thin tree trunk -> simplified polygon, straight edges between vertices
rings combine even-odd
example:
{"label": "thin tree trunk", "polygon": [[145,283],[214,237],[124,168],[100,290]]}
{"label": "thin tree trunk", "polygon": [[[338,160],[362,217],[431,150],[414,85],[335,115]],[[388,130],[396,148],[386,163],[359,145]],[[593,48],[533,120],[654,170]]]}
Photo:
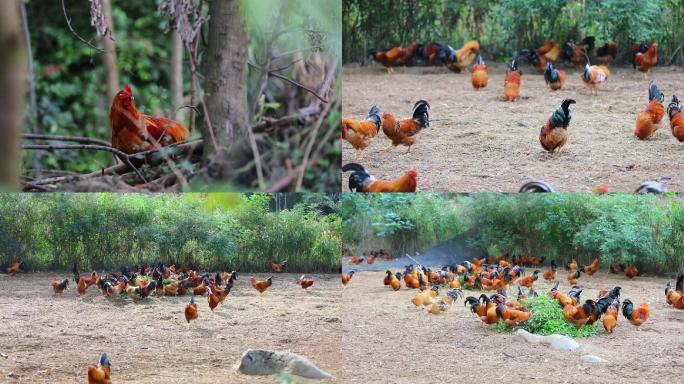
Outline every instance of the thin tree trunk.
{"label": "thin tree trunk", "polygon": [[[103,36],[102,41],[105,52],[103,55],[107,79],[107,92],[109,103],[115,97],[119,90],[119,79],[116,48],[114,41],[107,36]],[[106,14],[107,21],[113,36],[115,30],[112,19],[112,10],[110,0],[102,0],[103,10]]]}
{"label": "thin tree trunk", "polygon": [[178,121],[183,121],[184,117],[184,109],[179,109],[183,103],[183,73],[182,69],[183,45],[182,41],[178,32],[174,30],[172,33],[172,44],[170,89],[173,108],[177,110],[175,116]]}
{"label": "thin tree trunk", "polygon": [[25,93],[27,70],[26,55],[18,11],[18,3],[14,0],[0,1],[0,47],[4,47],[0,56],[0,103],[3,107],[3,111],[0,115],[0,164],[0,188],[7,188],[14,189],[19,188],[20,182],[21,152],[21,135],[24,123]]}
{"label": "thin tree trunk", "polygon": [[247,50],[248,38],[243,11],[240,0],[211,1],[209,11],[210,18],[205,87],[208,113],[211,125],[201,124],[202,136],[208,139],[211,135],[210,129],[213,129],[218,148],[208,145],[204,146],[203,162],[209,163],[209,175],[214,178],[223,179],[230,179],[233,171],[249,153],[249,147],[246,142],[248,118],[247,85]]}

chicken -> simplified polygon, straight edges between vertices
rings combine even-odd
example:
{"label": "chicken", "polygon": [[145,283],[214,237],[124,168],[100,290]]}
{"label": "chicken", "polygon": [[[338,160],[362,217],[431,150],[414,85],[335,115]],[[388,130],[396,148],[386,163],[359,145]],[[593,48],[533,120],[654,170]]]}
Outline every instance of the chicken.
{"label": "chicken", "polygon": [[386,270],[386,275],[383,280],[383,284],[386,286],[389,286],[392,278],[394,276],[390,270]]}
{"label": "chicken", "polygon": [[567,59],[572,62],[575,68],[579,68],[583,64],[588,62],[588,58],[593,50],[595,42],[595,37],[589,36],[583,39],[579,44],[575,45],[570,42],[566,42],[563,47],[563,56]]}
{"label": "chicken", "polygon": [[60,294],[67,288],[68,284],[68,279],[64,278],[66,279],[61,280],[57,278],[54,278],[52,282],[52,286],[54,294]]}
{"label": "chicken", "polygon": [[608,68],[602,65],[591,65],[587,63],[584,71],[581,77],[586,86],[590,88],[590,94],[593,94],[595,91],[598,95],[598,87],[608,79],[610,72]]}
{"label": "chicken", "polygon": [[357,265],[364,262],[365,260],[365,252],[362,256],[354,255],[351,260],[351,263]]}
{"label": "chicken", "polygon": [[637,115],[634,135],[638,138],[643,140],[652,136],[657,130],[659,128],[665,114],[665,109],[662,104],[664,100],[664,95],[652,81],[649,85],[649,103],[645,110],[644,110]]}
{"label": "chicken", "polygon": [[560,53],[560,45],[552,38],[544,42],[544,45],[536,49],[535,48],[535,53],[546,60],[552,62],[556,61]]}
{"label": "chicken", "polygon": [[610,64],[617,57],[618,51],[618,45],[614,42],[607,42],[602,46],[597,49],[596,56],[596,61],[606,64]]}
{"label": "chicken", "polygon": [[394,291],[398,291],[401,287],[401,274],[397,272],[396,274],[391,276],[390,279],[389,285]]}
{"label": "chicken", "polygon": [[110,126],[112,130],[112,146],[127,154],[131,154],[153,149],[187,140],[190,135],[189,131],[180,122],[162,117],[154,117],[139,113],[134,104],[134,96],[130,86],[126,85],[122,91],[118,92],[113,101],[110,110]]}
{"label": "chicken", "polygon": [[371,252],[367,257],[366,259],[366,263],[369,264],[369,265],[374,263],[375,259],[375,254]]}
{"label": "chicken", "polygon": [[567,294],[563,293],[557,292],[557,288],[558,282],[555,287],[556,293],[555,298],[561,307],[564,307],[569,304],[575,306],[580,300],[581,294],[583,290],[577,286],[573,286],[568,292]]}
{"label": "chicken", "polygon": [[570,284],[573,285],[577,284],[577,280],[578,280],[581,274],[582,270],[579,269],[574,272],[571,272],[571,273],[567,275],[567,279]]}
{"label": "chicken", "polygon": [[527,276],[522,278],[518,280],[518,284],[523,287],[532,288],[534,283],[538,278],[539,273],[540,271],[539,270],[535,270],[532,275],[533,276]]}
{"label": "chicken", "polygon": [[448,308],[449,308],[449,304],[443,301],[439,301],[438,303],[437,301],[432,303],[430,307],[429,306],[427,310],[428,314],[437,315],[447,312]]}
{"label": "chicken", "polygon": [[285,271],[287,267],[287,261],[278,262],[272,261],[270,261],[270,266],[271,272],[276,273],[281,273]]}
{"label": "chicken", "polygon": [[266,280],[258,280],[253,276],[251,277],[250,278],[250,282],[253,288],[254,288],[262,294],[272,285],[272,282],[273,276],[268,277]]}
{"label": "chicken", "polygon": [[608,333],[612,333],[617,323],[617,320],[619,316],[619,299],[613,299],[612,303],[607,310],[603,318],[603,324],[604,328]]}
{"label": "chicken", "polygon": [[349,179],[349,190],[359,192],[415,192],[417,187],[417,181],[418,173],[416,169],[412,168],[400,177],[394,180],[378,180],[367,171],[364,167],[357,163],[348,163],[341,168],[343,172],[353,171]]}
{"label": "chicken", "polygon": [[634,306],[630,299],[625,299],[622,308],[624,317],[628,319],[632,325],[636,326],[638,332],[641,326],[646,322],[649,316],[650,310],[648,303],[642,302],[638,308],[634,309]]}
{"label": "chicken", "polygon": [[431,304],[435,301],[433,300],[435,296],[433,296],[435,292],[433,289],[429,289],[431,290],[425,290],[421,292],[415,296],[411,299],[411,303],[415,305],[416,307],[432,305]]}
{"label": "chicken", "polygon": [[411,146],[415,144],[418,134],[424,129],[429,127],[429,112],[430,106],[428,102],[424,100],[419,100],[414,105],[412,114],[412,118],[405,119],[398,121],[392,114],[385,112],[382,117],[382,129],[384,133],[392,142],[388,149],[389,150],[399,145],[408,146],[407,153],[411,150]]}
{"label": "chicken", "polygon": [[684,309],[684,273],[680,273],[678,276],[675,287],[675,289],[672,289],[672,285],[669,280],[665,289],[665,294],[667,303],[677,309]]}
{"label": "chicken", "polygon": [[540,132],[539,139],[542,147],[549,152],[559,151],[566,145],[568,138],[568,127],[571,119],[571,115],[569,109],[569,105],[575,103],[575,100],[569,99],[565,99],[558,108],[554,111],[550,117],[542,127]]}
{"label": "chicken", "polygon": [[551,263],[550,270],[544,271],[543,274],[543,278],[547,281],[551,281],[555,280],[557,272],[556,271],[557,266],[553,260]]}
{"label": "chicken", "polygon": [[16,261],[7,262],[0,266],[0,271],[4,272],[10,276],[14,276],[18,273],[20,272],[24,272],[26,267],[26,263],[23,261],[20,262],[15,260]]}
{"label": "chicken", "polygon": [[[497,312],[497,304],[491,301],[486,295],[482,294],[479,300],[471,296],[470,296],[465,299],[465,305],[471,304],[470,305],[471,312],[475,313],[480,319],[484,324],[495,324],[499,321],[499,316]],[[482,303],[479,301],[482,300]]]}
{"label": "chicken", "polygon": [[504,83],[504,94],[506,101],[516,101],[519,97],[521,82],[522,73],[518,67],[516,60],[514,59],[510,64],[509,62]]}
{"label": "chicken", "polygon": [[649,72],[652,67],[656,65],[657,61],[657,45],[654,41],[648,48],[645,52],[642,52],[641,49],[633,53],[633,67],[640,72],[644,72],[645,77],[647,72]]}
{"label": "chicken", "polygon": [[565,71],[555,69],[552,63],[548,62],[546,65],[546,69],[544,73],[544,78],[547,85],[552,91],[559,90],[562,88],[565,83],[566,76]]}
{"label": "chicken", "polygon": [[565,320],[573,324],[578,328],[580,328],[586,324],[594,313],[597,311],[596,302],[592,300],[586,300],[584,304],[580,306],[575,306],[571,304],[566,304],[563,309],[563,312]]}
{"label": "chicken", "polygon": [[207,297],[208,304],[211,311],[212,311],[220,304],[221,300],[221,298],[215,293],[214,292],[211,287],[207,286],[205,289]]}
{"label": "chicken", "polygon": [[583,273],[587,274],[587,275],[591,276],[596,272],[597,272],[600,265],[600,261],[599,258],[595,258],[590,265],[584,266],[581,268]]}
{"label": "chicken", "polygon": [[355,272],[356,271],[351,271],[348,273],[343,273],[341,277],[342,284],[345,286],[347,286],[347,285],[353,276]]}
{"label": "chicken", "polygon": [[684,142],[684,114],[682,106],[679,101],[675,94],[674,96],[673,94],[670,105],[668,107],[667,111],[669,118],[671,131],[674,137],[680,142]]}
{"label": "chicken", "polygon": [[479,43],[473,39],[472,41],[466,42],[462,48],[455,51],[455,60],[447,62],[446,66],[451,70],[457,72],[461,72],[467,69],[468,66],[474,61],[479,50]]}
{"label": "chicken", "polygon": [[191,296],[191,298],[189,302],[186,306],[184,312],[185,318],[188,323],[193,320],[196,320],[198,317],[197,305],[194,300],[194,296]]}
{"label": "chicken", "polygon": [[488,70],[486,65],[484,61],[480,55],[477,55],[477,58],[472,68],[471,81],[473,86],[477,91],[481,88],[486,88],[488,81]]}
{"label": "chicken", "polygon": [[639,272],[637,268],[633,265],[631,265],[624,269],[625,276],[629,278],[629,279],[633,279],[634,277],[639,276]]}
{"label": "chicken", "polygon": [[102,353],[99,362],[97,366],[89,364],[90,365],[86,365],[88,384],[111,384],[110,370],[111,364],[109,359],[107,353]]}
{"label": "chicken", "polygon": [[305,278],[305,275],[303,275],[297,280],[297,284],[301,286],[302,288],[306,290],[314,284],[314,279],[312,278]]}
{"label": "chicken", "polygon": [[573,272],[577,270],[578,269],[578,265],[576,260],[573,258],[570,263],[566,263],[565,269]]}
{"label": "chicken", "polygon": [[528,311],[524,311],[512,308],[504,304],[499,303],[496,308],[496,312],[497,316],[503,320],[505,325],[510,328],[519,324],[527,321],[532,316],[532,312]]}
{"label": "chicken", "polygon": [[415,41],[406,48],[400,45],[389,49],[384,50],[373,48],[367,51],[367,55],[372,56],[375,61],[386,67],[388,75],[389,74],[394,72],[393,67],[404,65],[409,61],[410,61],[413,56],[416,46]]}
{"label": "chicken", "polygon": [[376,136],[381,126],[380,109],[375,105],[373,105],[365,119],[366,120],[358,120],[347,118],[342,118],[341,122],[342,132],[342,138],[351,144],[356,149],[356,159],[361,158],[361,151],[368,147]]}

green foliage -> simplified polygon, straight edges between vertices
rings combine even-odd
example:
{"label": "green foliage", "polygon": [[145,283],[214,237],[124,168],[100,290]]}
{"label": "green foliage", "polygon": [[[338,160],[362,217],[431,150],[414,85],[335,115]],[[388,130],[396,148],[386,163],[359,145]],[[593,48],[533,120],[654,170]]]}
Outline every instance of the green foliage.
{"label": "green foliage", "polygon": [[660,272],[684,269],[684,204],[675,194],[665,196],[617,194],[600,195],[581,193],[557,194],[514,194],[481,193],[469,195],[430,194],[408,195],[378,195],[346,194],[342,200],[343,239],[346,245],[365,250],[383,247],[399,252],[425,251],[442,241],[459,236],[464,237],[471,250],[485,250],[490,257],[507,253],[514,256],[526,253],[556,261],[559,265],[575,257],[581,263],[588,263],[598,256],[604,264],[620,263],[634,264],[641,270],[647,272]]}
{"label": "green foliage", "polygon": [[296,272],[336,272],[340,267],[340,217],[336,214],[321,216],[304,201],[290,209],[270,210],[269,205],[273,195],[261,194],[222,196],[224,201],[232,201],[228,209],[210,202],[217,199],[210,194],[160,195],[116,194],[102,193],[98,194],[58,194],[42,195],[20,194],[0,194],[0,237],[8,240],[0,243],[0,263],[12,259],[23,259],[34,269],[69,269],[75,261],[85,268],[115,269],[124,264],[147,263],[157,260],[179,264],[193,262],[203,268],[219,268],[246,271],[267,271],[269,260],[287,260],[289,270]]}
{"label": "green foliage", "polygon": [[[616,41],[620,47],[622,60],[626,62],[630,58],[627,47],[636,42],[656,40],[659,44],[659,53],[668,58],[675,54],[684,36],[684,31],[680,27],[684,22],[684,0],[651,0],[647,1],[631,0],[508,0],[483,1],[461,0],[430,0],[417,2],[408,0],[343,0],[343,32],[344,38],[343,55],[345,62],[361,60],[365,51],[373,46],[382,48],[398,44],[405,44],[412,39],[426,43],[436,41],[456,46],[474,38],[479,41],[484,52],[500,60],[510,59],[514,53],[524,48],[536,48],[551,36],[561,44],[567,41],[579,41],[586,36],[594,35],[599,46],[608,41]],[[684,54],[679,53],[675,58],[675,62],[681,65],[684,61]]]}
{"label": "green foliage", "polygon": [[[598,322],[590,325],[585,325],[579,329],[574,325],[568,322],[564,319],[563,312],[557,301],[546,295],[541,295],[536,298],[530,298],[524,301],[524,305],[533,313],[527,322],[520,324],[517,328],[523,329],[531,333],[542,335],[560,334],[575,338],[595,336],[600,333]],[[497,330],[505,332],[509,332],[514,329],[506,327],[503,322],[499,322],[496,326]]]}

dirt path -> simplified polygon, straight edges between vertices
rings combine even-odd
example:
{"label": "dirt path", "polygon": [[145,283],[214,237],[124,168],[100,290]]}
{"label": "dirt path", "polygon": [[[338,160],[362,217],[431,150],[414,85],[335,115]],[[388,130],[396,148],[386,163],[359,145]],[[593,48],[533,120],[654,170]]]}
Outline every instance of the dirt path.
{"label": "dirt path", "polygon": [[[601,287],[622,286],[622,299],[628,298],[637,303],[646,299],[651,306],[651,317],[639,332],[620,315],[614,334],[578,339],[581,348],[568,352],[556,351],[546,347],[531,346],[512,335],[499,333],[482,327],[479,319],[463,306],[462,299],[444,316],[430,316],[422,309],[416,309],[409,301],[417,291],[404,289],[395,292],[383,286],[384,272],[358,272],[343,293],[342,303],[343,307],[343,383],[391,383],[400,382],[427,383],[448,382],[453,383],[498,382],[593,383],[618,382],[622,383],[679,382],[684,372],[684,337],[681,332],[684,325],[684,312],[666,306],[663,293],[666,280],[661,278],[641,277],[629,282],[626,277],[599,272],[592,277],[582,277],[579,284],[585,288],[582,298],[594,298]],[[581,363],[580,356],[593,353],[606,359],[611,363],[601,365]],[[546,292],[551,285],[541,279],[535,285],[540,292]],[[464,290],[465,295],[479,296],[480,292]],[[561,279],[561,289],[568,289],[568,283]]]}
{"label": "dirt path", "polygon": [[308,294],[293,282],[298,278],[293,274],[275,275],[273,284],[261,298],[249,284],[249,275],[240,276],[227,300],[211,313],[205,299],[198,296],[199,319],[188,326],[182,313],[189,297],[152,297],[137,303],[122,299],[111,301],[103,296],[92,286],[84,297],[78,297],[73,285],[60,297],[54,297],[49,283],[56,274],[39,273],[13,277],[0,275],[0,352],[9,357],[0,359],[0,383],[83,383],[85,379],[85,364],[96,363],[102,351],[108,352],[112,363],[112,379],[117,383],[275,383],[275,376],[259,377],[239,375],[232,368],[246,349],[255,348],[287,350],[307,356],[320,367],[338,378],[341,372],[340,336],[341,332],[339,275],[314,275],[315,284]]}
{"label": "dirt path", "polygon": [[[462,192],[485,191],[517,191],[522,184],[532,179],[545,179],[559,191],[589,191],[599,185],[608,184],[611,191],[633,192],[641,182],[667,176],[673,178],[666,184],[670,191],[684,191],[684,146],[671,135],[667,116],[659,131],[650,140],[640,141],[633,136],[636,114],[646,108],[649,82],[630,68],[616,68],[598,96],[590,96],[581,81],[579,72],[569,69],[566,89],[553,93],[547,90],[542,75],[535,69],[524,65],[520,101],[511,104],[502,100],[505,66],[498,64],[490,65],[489,86],[477,92],[472,87],[469,74],[450,74],[439,68],[398,68],[395,74],[387,75],[381,67],[345,67],[343,75],[343,116],[362,118],[373,104],[398,116],[408,117],[412,106],[420,98],[431,103],[431,118],[436,120],[419,136],[417,144],[406,154],[406,147],[398,147],[391,154],[383,151],[390,143],[382,131],[365,151],[361,163],[377,178],[396,178],[412,167],[417,167],[419,174],[418,190]],[[541,148],[538,138],[540,128],[564,98],[573,98],[578,102],[570,108],[573,116],[569,131],[569,142],[560,154],[548,154]],[[673,93],[684,96],[684,69],[677,67],[656,67],[650,75],[665,94],[666,108]],[[355,150],[345,141],[343,147],[343,165],[354,160]],[[343,177],[343,189],[348,192],[348,174]]]}

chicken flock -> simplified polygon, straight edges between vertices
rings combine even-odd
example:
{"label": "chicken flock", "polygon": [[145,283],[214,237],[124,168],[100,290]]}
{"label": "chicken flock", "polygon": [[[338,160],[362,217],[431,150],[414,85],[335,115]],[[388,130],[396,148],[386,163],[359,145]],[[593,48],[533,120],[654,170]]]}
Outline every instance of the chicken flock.
{"label": "chicken flock", "polygon": [[[520,68],[521,62],[526,62],[542,73],[548,89],[552,92],[564,89],[567,78],[566,72],[555,67],[556,61],[563,57],[577,69],[581,70],[580,79],[588,89],[590,95],[596,94],[611,75],[609,66],[618,55],[618,45],[610,41],[597,48],[594,55],[595,38],[590,36],[577,43],[567,42],[561,47],[554,39],[550,39],[537,49],[522,49],[507,65],[503,88],[503,100],[512,102],[519,100],[523,74]],[[396,66],[422,65],[443,66],[457,73],[464,72],[470,67],[472,87],[477,90],[487,87],[489,72],[481,53],[478,41],[469,41],[457,50],[448,45],[435,43],[425,45],[412,41],[405,47],[399,46],[388,49],[372,49],[367,52],[374,60],[386,67],[390,74]],[[408,147],[406,153],[417,143],[419,134],[430,125],[429,101],[419,100],[414,106],[409,117],[398,120],[393,113],[382,112],[379,106],[373,105],[365,118],[343,118],[341,123],[342,131],[341,138],[349,143],[356,150],[355,161],[360,161],[363,152],[379,133],[380,128],[391,142],[390,149],[400,145]],[[672,95],[668,107],[664,108],[665,96],[653,81],[649,85],[647,106],[636,118],[634,136],[643,140],[653,136],[667,114],[673,136],[680,141],[684,141],[684,112],[676,95]],[[349,190],[361,192],[414,192],[417,188],[418,172],[414,167],[392,181],[376,179],[367,168],[357,162],[343,165],[343,172],[351,172],[349,179]],[[564,99],[561,104],[542,125],[539,138],[542,149],[551,153],[561,151],[568,141],[571,116],[570,105],[578,102],[572,99]],[[634,44],[630,49],[634,69],[646,75],[657,62],[657,42]],[[594,57],[597,64],[590,63],[590,57]]]}

